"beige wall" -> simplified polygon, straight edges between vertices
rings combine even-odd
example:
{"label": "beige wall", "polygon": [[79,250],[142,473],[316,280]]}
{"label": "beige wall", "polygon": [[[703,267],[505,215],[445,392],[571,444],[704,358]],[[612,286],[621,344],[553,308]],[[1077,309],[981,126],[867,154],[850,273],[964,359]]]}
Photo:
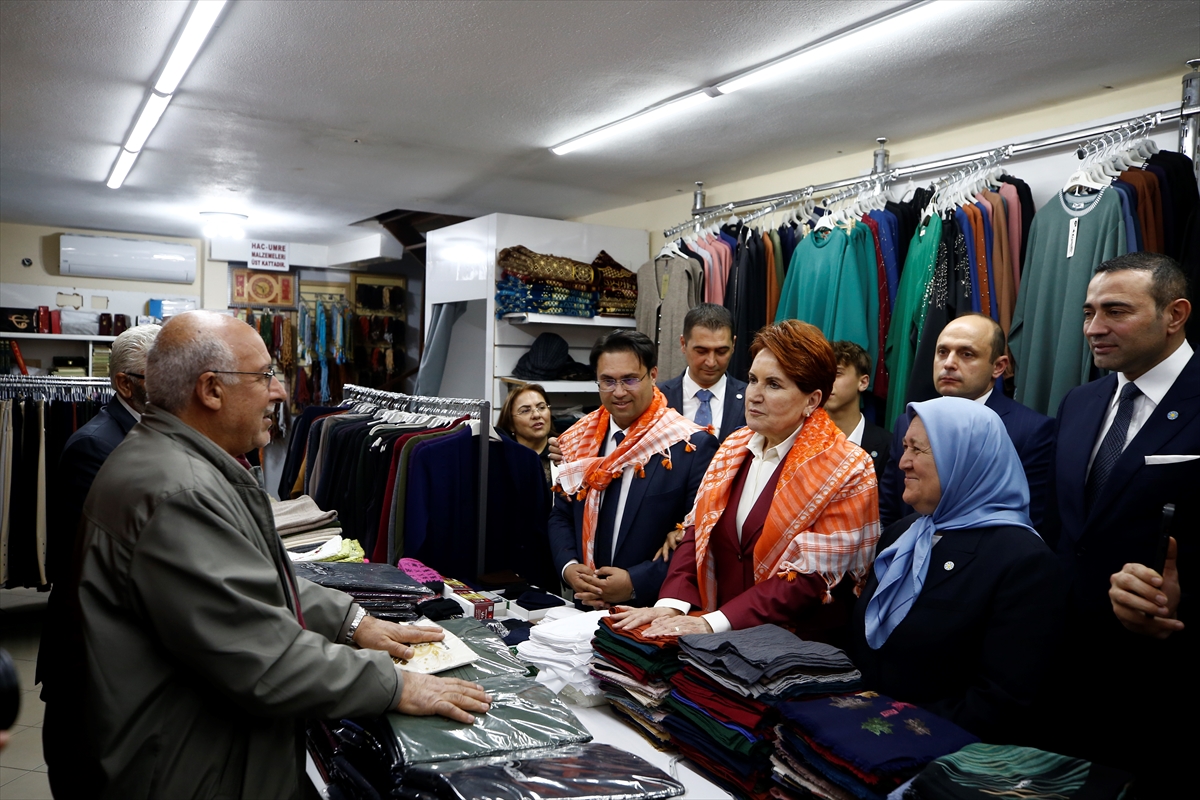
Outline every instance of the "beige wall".
{"label": "beige wall", "polygon": [[[200,239],[122,233],[10,223],[0,223],[0,286],[10,283],[147,293],[166,296],[193,295],[201,297],[203,307],[221,309],[228,306],[227,265],[223,262],[212,262],[207,259],[208,249],[204,241]],[[59,236],[63,233],[97,234],[195,245],[198,255],[197,280],[191,284],[148,282],[67,276],[59,274]],[[32,258],[32,267],[22,267],[22,258]]]}
{"label": "beige wall", "polygon": [[[1132,114],[1151,107],[1167,107],[1180,102],[1181,88],[1179,75],[1172,75],[1158,80],[961,127],[910,141],[888,141],[891,163],[932,158],[943,154],[1031,137],[1042,132],[1126,113]],[[751,177],[719,185],[705,185],[707,205],[715,205],[863,175],[873,164],[873,146],[835,158],[797,166],[769,174]],[[688,220],[692,198],[689,192],[578,217],[579,222],[647,229],[651,234],[651,252],[657,252],[663,243],[662,230]],[[702,165],[697,165],[697,174],[703,176]]]}

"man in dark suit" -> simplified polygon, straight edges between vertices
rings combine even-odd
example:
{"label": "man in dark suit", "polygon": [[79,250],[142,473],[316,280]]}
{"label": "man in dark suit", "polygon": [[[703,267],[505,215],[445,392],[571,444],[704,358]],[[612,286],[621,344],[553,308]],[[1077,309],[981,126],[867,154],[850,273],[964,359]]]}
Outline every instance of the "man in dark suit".
{"label": "man in dark suit", "polygon": [[[556,495],[547,530],[557,571],[580,603],[602,609],[616,604],[653,605],[667,572],[668,558],[654,558],[669,533],[677,529],[691,509],[704,472],[717,449],[717,440],[701,431],[666,405],[656,387],[656,347],[643,333],[620,330],[603,337],[593,347],[590,362],[595,371],[603,409],[587,415],[558,439],[563,454],[562,472],[573,464],[611,457],[621,473],[601,490],[585,485],[584,498],[577,497],[574,486]],[[624,455],[652,442],[642,439],[644,427],[638,423],[656,420],[656,427],[673,426],[676,433],[653,445],[654,452],[639,468],[626,462]],[[585,521],[591,495],[599,491],[599,510],[594,522],[594,537],[590,558],[585,537]],[[659,447],[669,441],[669,467],[665,464]],[[581,433],[595,428],[595,436]],[[597,451],[595,438],[603,437]],[[622,449],[627,434],[632,438]]]}
{"label": "man in dark suit", "polygon": [[[1054,448],[1054,420],[1010,399],[999,390],[997,380],[1004,374],[1009,362],[1004,334],[998,323],[985,315],[972,312],[958,317],[945,326],[937,341],[933,369],[934,384],[939,395],[961,397],[983,403],[1000,417],[1021,461],[1029,487],[1030,497],[1029,513],[1033,526],[1040,530],[1044,517]],[[888,461],[880,484],[880,523],[885,527],[914,511],[903,502],[904,476],[898,465],[898,455],[904,451],[902,442],[910,421],[908,412],[897,418]]]}
{"label": "man in dark suit", "polygon": [[[1078,700],[1068,710],[1070,731],[1063,737],[1061,750],[1132,770],[1138,775],[1139,797],[1185,797],[1183,778],[1191,740],[1182,726],[1195,714],[1193,634],[1185,626],[1186,594],[1181,573],[1189,567],[1200,525],[1200,359],[1185,340],[1185,325],[1191,311],[1185,275],[1173,259],[1153,253],[1133,253],[1102,264],[1091,279],[1084,307],[1084,331],[1096,366],[1114,373],[1070,391],[1059,406],[1052,510],[1047,535],[1066,570],[1072,589],[1064,684],[1066,699]],[[1163,524],[1163,506],[1175,504],[1169,548],[1163,565],[1153,563]],[[1147,720],[1151,728],[1130,731],[1134,720]]]}
{"label": "man in dark suit", "polygon": [[47,569],[52,588],[45,615],[37,665],[37,679],[42,685],[41,698],[46,705],[43,726],[43,750],[53,794],[60,797],[94,794],[99,785],[98,765],[84,756],[79,746],[79,714],[82,707],[84,668],[77,660],[82,656],[82,638],[79,628],[73,559],[82,507],[96,475],[103,463],[139,420],[147,401],[144,377],[148,352],[160,329],[158,325],[144,325],[126,330],[113,342],[110,358],[110,383],[116,393],[99,412],[68,439],[59,460],[60,482],[56,502],[50,505],[50,527],[47,545]]}
{"label": "man in dark suit", "polygon": [[837,372],[832,391],[824,407],[831,419],[852,443],[862,448],[871,456],[877,477],[882,475],[890,450],[890,436],[886,430],[867,421],[860,411],[860,396],[868,387],[871,375],[871,363],[869,355],[861,346],[851,341],[842,340],[831,343],[837,362]]}
{"label": "man in dark suit", "polygon": [[702,425],[712,424],[719,441],[723,441],[732,431],[745,426],[744,402],[746,383],[726,374],[734,349],[733,322],[729,311],[721,305],[703,303],[689,310],[684,319],[684,330],[679,343],[689,366],[680,374],[664,382],[659,386],[671,408]]}

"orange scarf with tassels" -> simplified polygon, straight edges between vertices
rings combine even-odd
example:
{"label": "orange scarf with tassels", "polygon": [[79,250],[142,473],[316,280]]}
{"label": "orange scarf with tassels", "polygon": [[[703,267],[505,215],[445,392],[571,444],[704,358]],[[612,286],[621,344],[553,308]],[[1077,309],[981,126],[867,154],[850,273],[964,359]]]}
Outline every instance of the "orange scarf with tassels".
{"label": "orange scarf with tassels", "polygon": [[[820,574],[828,584],[825,602],[832,602],[831,591],[848,571],[856,581],[856,593],[864,586],[880,533],[876,478],[870,457],[860,448],[850,443],[823,409],[817,409],[804,423],[783,463],[763,531],[754,548],[754,574],[756,584],[776,573],[790,580],[797,574]],[[716,453],[697,492],[696,504],[684,525],[695,525],[695,546],[699,591],[704,611],[715,611],[717,598],[716,564],[710,546],[711,534],[724,512],[736,513],[736,508],[727,507],[735,478],[745,459],[752,457],[747,446],[755,432],[745,427],[730,434]]]}
{"label": "orange scarf with tassels", "polygon": [[710,430],[691,421],[668,406],[665,395],[655,386],[653,399],[649,407],[627,431],[620,445],[612,452],[602,458],[598,455],[609,430],[610,414],[603,406],[582,418],[557,439],[563,456],[555,486],[556,491],[585,502],[583,517],[583,561],[590,568],[595,568],[594,549],[596,530],[603,491],[629,467],[636,468],[638,478],[644,477],[644,467],[654,455],[661,455],[664,468],[671,469],[670,448],[681,441],[688,441],[687,452],[695,449],[689,439],[694,433]]}

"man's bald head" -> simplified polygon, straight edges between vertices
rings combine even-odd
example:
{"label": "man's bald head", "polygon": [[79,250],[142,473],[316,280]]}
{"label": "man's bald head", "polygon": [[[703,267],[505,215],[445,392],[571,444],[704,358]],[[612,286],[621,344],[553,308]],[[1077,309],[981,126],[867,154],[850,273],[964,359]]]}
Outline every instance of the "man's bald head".
{"label": "man's bald head", "polygon": [[995,379],[1004,373],[1008,363],[1005,351],[1005,337],[1000,325],[986,315],[972,312],[958,317],[946,325],[937,341],[933,367],[935,386],[940,395],[977,399],[985,394],[994,384]]}
{"label": "man's bald head", "polygon": [[172,317],[166,322],[154,343],[147,358],[146,379],[148,396],[151,403],[177,415],[190,404],[195,392],[197,378],[206,371],[237,371],[236,358],[230,343],[235,326],[249,327],[230,316],[208,311],[191,311]]}

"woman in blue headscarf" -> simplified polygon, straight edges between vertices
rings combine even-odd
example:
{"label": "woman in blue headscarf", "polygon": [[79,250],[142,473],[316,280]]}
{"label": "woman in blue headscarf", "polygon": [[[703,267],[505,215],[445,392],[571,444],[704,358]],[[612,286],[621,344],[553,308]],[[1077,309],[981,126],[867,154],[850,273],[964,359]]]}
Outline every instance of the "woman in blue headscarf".
{"label": "woman in blue headscarf", "polygon": [[865,685],[897,700],[912,702],[951,720],[988,742],[1031,743],[1029,712],[1045,685],[1064,614],[1067,590],[1056,557],[1032,527],[1028,515],[1029,491],[1022,465],[999,417],[985,405],[961,398],[945,397],[908,405],[915,415],[906,435],[899,465],[905,476],[904,501],[917,511],[884,530],[868,584],[856,606],[856,663],[863,672]]}

